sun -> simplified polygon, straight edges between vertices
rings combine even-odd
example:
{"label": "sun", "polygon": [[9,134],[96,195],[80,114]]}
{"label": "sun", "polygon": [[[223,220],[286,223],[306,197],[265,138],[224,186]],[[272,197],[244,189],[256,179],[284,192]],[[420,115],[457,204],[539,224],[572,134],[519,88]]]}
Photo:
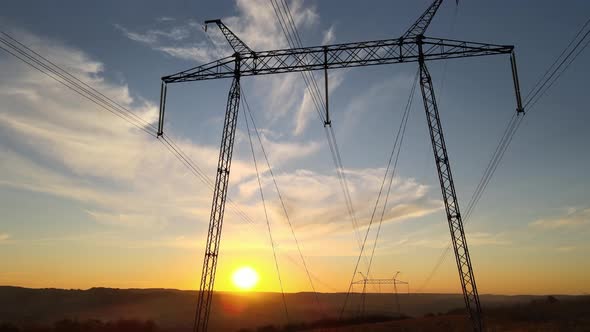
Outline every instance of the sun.
{"label": "sun", "polygon": [[254,269],[250,267],[241,267],[234,272],[232,278],[234,285],[241,290],[249,290],[253,288],[257,283],[259,279],[258,273]]}

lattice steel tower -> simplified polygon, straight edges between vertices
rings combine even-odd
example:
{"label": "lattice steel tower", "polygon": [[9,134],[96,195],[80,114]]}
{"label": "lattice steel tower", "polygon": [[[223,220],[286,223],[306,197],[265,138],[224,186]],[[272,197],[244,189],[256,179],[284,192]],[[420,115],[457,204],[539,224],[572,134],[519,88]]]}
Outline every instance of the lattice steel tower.
{"label": "lattice steel tower", "polygon": [[240,79],[246,76],[264,75],[303,71],[324,70],[327,101],[327,72],[331,69],[412,62],[417,62],[420,70],[420,83],[435,160],[466,308],[475,332],[484,330],[481,307],[454,184],[432,81],[426,62],[435,60],[504,54],[509,54],[516,98],[516,113],[523,113],[513,45],[498,45],[428,37],[424,34],[443,0],[435,0],[401,38],[390,39],[257,52],[252,50],[219,20],[206,21],[218,25],[234,51],[233,55],[171,75],[162,77],[162,82],[158,136],[163,134],[167,84],[227,78],[233,79],[228,97],[207,240],[205,251],[194,331],[207,331],[220,243],[223,220],[240,97]]}

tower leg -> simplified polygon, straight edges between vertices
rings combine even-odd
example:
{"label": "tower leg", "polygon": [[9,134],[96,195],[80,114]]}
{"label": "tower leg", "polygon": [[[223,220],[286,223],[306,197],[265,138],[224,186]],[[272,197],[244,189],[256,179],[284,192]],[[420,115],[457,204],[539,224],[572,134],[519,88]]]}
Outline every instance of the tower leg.
{"label": "tower leg", "polygon": [[361,315],[360,313],[361,318],[365,317],[366,299],[366,285],[367,283],[366,278],[363,283],[362,295],[361,308]]}
{"label": "tower leg", "polygon": [[393,285],[394,285],[395,299],[396,303],[397,311],[398,316],[401,317],[401,308],[398,293],[396,280],[394,278]]}
{"label": "tower leg", "polygon": [[474,275],[467,244],[452,175],[436,101],[431,77],[424,61],[422,58],[419,62],[420,68],[420,85],[428,123],[433,150],[449,227],[456,260],[466,307],[475,331],[479,332],[484,330],[481,308]]}
{"label": "tower leg", "polygon": [[238,115],[240,96],[240,83],[239,76],[235,75],[229,92],[222,137],[216,178],[209,225],[199,292],[194,327],[194,332],[206,332],[207,328],[211,306],[216,269],[226,200],[230,169]]}

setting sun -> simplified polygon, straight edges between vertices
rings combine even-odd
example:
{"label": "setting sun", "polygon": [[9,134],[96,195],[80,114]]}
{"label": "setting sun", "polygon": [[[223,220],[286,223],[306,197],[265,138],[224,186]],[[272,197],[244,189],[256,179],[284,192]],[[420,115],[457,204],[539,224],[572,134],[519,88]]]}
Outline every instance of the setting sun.
{"label": "setting sun", "polygon": [[249,267],[241,267],[234,272],[232,278],[234,285],[241,290],[249,290],[253,288],[257,283],[259,278],[257,272],[253,268]]}

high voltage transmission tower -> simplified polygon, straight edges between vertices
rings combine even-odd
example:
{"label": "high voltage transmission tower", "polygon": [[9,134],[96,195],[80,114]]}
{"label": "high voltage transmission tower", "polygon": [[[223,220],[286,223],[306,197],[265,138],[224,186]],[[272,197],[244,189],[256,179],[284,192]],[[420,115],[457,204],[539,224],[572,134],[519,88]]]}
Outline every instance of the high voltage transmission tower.
{"label": "high voltage transmission tower", "polygon": [[408,294],[409,292],[409,284],[408,282],[397,279],[397,277],[400,273],[399,270],[392,278],[380,279],[373,279],[367,278],[362,272],[358,272],[362,277],[361,279],[352,283],[362,285],[361,301],[360,306],[360,314],[362,317],[365,313],[366,305],[366,285],[385,285],[389,284],[393,285],[394,292],[397,312],[398,316],[401,316],[401,305],[399,299],[397,285],[408,285]]}
{"label": "high voltage transmission tower", "polygon": [[[163,134],[167,84],[227,78],[233,78],[228,96],[209,225],[196,312],[194,331],[206,331],[210,314],[213,289],[221,236],[240,97],[240,79],[244,76],[251,76],[319,70],[324,70],[327,103],[328,80],[327,73],[332,69],[412,62],[417,62],[420,70],[420,84],[439,180],[466,308],[475,331],[483,331],[484,327],[480,302],[455,189],[431,76],[426,65],[427,61],[504,54],[509,54],[516,98],[516,113],[524,113],[522,105],[513,45],[498,45],[423,36],[443,0],[435,0],[401,38],[265,51],[253,51],[219,20],[206,21],[217,24],[234,51],[233,55],[174,74],[162,77],[162,82],[158,136]],[[327,119],[325,125],[330,125]]]}

